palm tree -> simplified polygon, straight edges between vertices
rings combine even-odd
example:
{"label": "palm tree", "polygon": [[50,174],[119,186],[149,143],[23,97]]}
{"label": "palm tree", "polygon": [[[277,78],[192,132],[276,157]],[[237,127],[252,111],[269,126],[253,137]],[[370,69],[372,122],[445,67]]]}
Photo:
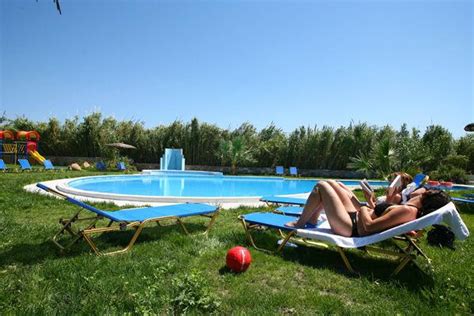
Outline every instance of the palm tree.
{"label": "palm tree", "polygon": [[357,156],[353,157],[350,157],[350,161],[347,165],[347,168],[357,170],[355,171],[363,172],[366,177],[369,177],[372,171],[374,170],[372,161],[368,155],[362,152],[360,152]]}
{"label": "palm tree", "polygon": [[243,136],[237,136],[230,140],[224,141],[226,140],[221,141],[219,148],[221,159],[223,163],[230,161],[232,172],[232,174],[236,174],[237,165],[242,164],[250,163],[254,162],[253,151],[252,149],[247,147]]}

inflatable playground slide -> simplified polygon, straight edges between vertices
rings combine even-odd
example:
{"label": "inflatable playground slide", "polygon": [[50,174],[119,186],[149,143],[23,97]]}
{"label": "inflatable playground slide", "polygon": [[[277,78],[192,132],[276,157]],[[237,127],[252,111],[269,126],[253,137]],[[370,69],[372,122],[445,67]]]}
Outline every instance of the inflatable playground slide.
{"label": "inflatable playground slide", "polygon": [[0,131],[0,158],[4,158],[6,154],[10,159],[12,163],[16,163],[18,158],[26,158],[29,156],[40,164],[44,164],[43,163],[46,159],[38,151],[38,141],[40,140],[40,136],[38,132],[34,131],[21,131],[15,132],[6,130],[4,131]]}
{"label": "inflatable playground slide", "polygon": [[32,158],[38,162],[38,163],[43,164],[43,163],[46,159],[40,154],[39,153],[38,151],[34,150],[30,150],[29,153]]}

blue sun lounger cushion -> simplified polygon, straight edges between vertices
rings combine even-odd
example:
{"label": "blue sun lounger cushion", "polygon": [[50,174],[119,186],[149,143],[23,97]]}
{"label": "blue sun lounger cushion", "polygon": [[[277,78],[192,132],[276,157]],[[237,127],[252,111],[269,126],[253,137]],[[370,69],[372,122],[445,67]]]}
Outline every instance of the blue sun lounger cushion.
{"label": "blue sun lounger cushion", "polygon": [[284,175],[284,167],[282,166],[276,166],[275,169],[275,174],[278,175]]}
{"label": "blue sun lounger cushion", "polygon": [[54,170],[55,168],[51,161],[49,160],[45,160],[43,161],[43,165],[45,169],[46,170]]}
{"label": "blue sun lounger cushion", "polygon": [[[108,211],[99,209],[76,199],[64,195],[65,199],[66,200],[74,204],[113,221],[122,222],[126,222],[143,221],[156,218],[171,217],[184,217],[200,215],[211,213],[216,211],[217,207],[211,205],[194,203],[149,207],[124,209],[116,211]],[[38,182],[37,187],[49,192],[54,190]]]}
{"label": "blue sun lounger cushion", "polygon": [[402,191],[402,204],[406,203],[410,198],[411,193],[420,188],[423,184],[428,178],[425,174],[420,173],[416,175],[415,176],[410,184],[406,185],[408,186]]}
{"label": "blue sun lounger cushion", "polygon": [[291,176],[298,176],[298,172],[297,167],[291,166],[290,165],[289,171]]}
{"label": "blue sun lounger cushion", "polygon": [[125,163],[123,162],[118,162],[116,166],[117,168],[117,170],[121,171],[125,171],[126,169]]}
{"label": "blue sun lounger cushion", "polygon": [[96,163],[96,169],[102,171],[106,170],[106,168],[107,168],[105,163],[102,161],[100,161]]}
{"label": "blue sun lounger cushion", "polygon": [[450,199],[453,200],[451,201],[462,203],[470,204],[474,204],[474,199],[468,198],[456,198],[454,197]]}
{"label": "blue sun lounger cushion", "polygon": [[282,207],[278,207],[275,211],[277,213],[279,213],[290,216],[299,216],[302,214],[304,207],[302,206],[280,206]]}
{"label": "blue sun lounger cushion", "polygon": [[4,159],[0,159],[0,170],[2,171],[6,171],[8,169],[6,165],[3,160]]}
{"label": "blue sun lounger cushion", "polygon": [[26,159],[18,159],[18,161],[20,165],[21,170],[32,170],[32,168],[28,160]]}
{"label": "blue sun lounger cushion", "polygon": [[265,196],[260,199],[260,201],[268,203],[283,204],[295,205],[304,206],[306,203],[306,199],[304,198],[285,197],[277,196]]}
{"label": "blue sun lounger cushion", "polygon": [[414,176],[413,181],[417,187],[417,188],[421,186],[428,178],[428,176],[422,173],[420,173]]}
{"label": "blue sun lounger cushion", "polygon": [[[264,212],[259,212],[257,213],[252,213],[241,216],[248,223],[253,224],[260,225],[276,229],[287,231],[293,231],[298,229],[291,227],[284,226],[286,223],[295,221],[295,216],[290,216],[272,213]],[[309,224],[309,223],[305,225],[305,229],[310,229],[315,228],[315,225]]]}

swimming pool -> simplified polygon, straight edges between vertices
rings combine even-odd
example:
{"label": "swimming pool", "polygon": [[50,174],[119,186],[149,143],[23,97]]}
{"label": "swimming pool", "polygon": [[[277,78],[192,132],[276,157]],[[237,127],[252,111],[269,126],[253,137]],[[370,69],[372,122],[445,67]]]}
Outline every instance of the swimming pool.
{"label": "swimming pool", "polygon": [[[219,173],[185,172],[154,172],[135,175],[97,176],[74,179],[57,186],[61,191],[81,196],[137,201],[166,202],[186,201],[191,202],[199,201],[218,202],[256,202],[263,196],[274,195],[291,195],[309,193],[318,181],[313,179],[292,179],[277,177],[233,176],[225,176]],[[373,186],[382,186],[388,184],[384,181],[370,181]],[[346,185],[358,185],[358,181],[342,180]]]}
{"label": "swimming pool", "polygon": [[[318,180],[312,179],[293,179],[277,177],[235,176],[225,176],[220,173],[200,172],[147,172],[139,175],[120,175],[85,177],[67,181],[57,186],[58,189],[64,192],[80,196],[118,200],[124,200],[146,202],[257,202],[262,196],[275,195],[291,195],[302,194],[310,192]],[[350,186],[359,186],[359,180],[340,180]],[[371,185],[378,187],[387,185],[387,181],[370,181]]]}

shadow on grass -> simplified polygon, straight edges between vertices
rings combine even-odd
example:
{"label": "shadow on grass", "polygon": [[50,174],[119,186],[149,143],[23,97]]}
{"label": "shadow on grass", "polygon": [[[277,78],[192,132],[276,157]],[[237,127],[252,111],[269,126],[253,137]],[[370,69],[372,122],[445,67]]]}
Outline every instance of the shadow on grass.
{"label": "shadow on grass", "polygon": [[[408,288],[414,291],[433,286],[433,279],[430,275],[422,271],[412,263],[406,265],[398,275],[393,276],[391,275],[400,262],[393,257],[389,256],[385,257],[369,255],[361,251],[355,250],[344,251],[347,257],[356,274],[350,272],[346,267],[338,251],[333,247],[320,249],[315,247],[298,245],[296,248],[290,247],[285,247],[280,255],[285,260],[291,261],[317,269],[327,269],[339,274],[342,274],[350,278],[364,278],[371,281],[386,282],[399,282]],[[260,247],[271,250],[276,250],[279,238],[266,232],[253,235],[256,244]],[[237,238],[239,234],[235,234],[233,238]],[[241,237],[246,238],[242,231]]]}
{"label": "shadow on grass", "polygon": [[456,207],[461,214],[461,217],[463,213],[470,214],[474,214],[474,202],[472,203],[467,203],[455,202]]}
{"label": "shadow on grass", "polygon": [[433,286],[433,279],[427,274],[421,271],[413,264],[408,264],[398,275],[392,276],[392,273],[398,265],[399,261],[389,258],[376,257],[359,252],[355,250],[345,252],[348,259],[356,274],[351,273],[345,266],[339,253],[334,248],[322,249],[318,249],[311,247],[298,246],[298,249],[294,249],[283,253],[283,258],[304,265],[319,269],[328,269],[352,278],[364,278],[371,281],[386,282],[391,282],[396,281],[404,285],[411,290],[419,290],[419,289]]}
{"label": "shadow on grass", "polygon": [[[79,240],[67,250],[63,251],[59,250],[50,239],[40,243],[24,243],[16,244],[8,250],[0,253],[0,267],[3,268],[10,265],[20,264],[25,265],[34,265],[39,264],[47,260],[52,260],[75,257],[87,254],[93,254],[91,249],[83,239]],[[99,235],[93,240],[101,251],[109,251],[116,250],[126,246],[134,234],[134,230],[128,230],[123,232],[117,231]],[[178,232],[186,236],[179,225],[168,225],[164,226],[154,226],[145,227],[134,246],[150,242],[154,242],[174,232]],[[205,226],[197,223],[186,223],[186,227],[191,235],[186,237],[192,238],[193,234],[204,231]],[[67,236],[63,242],[69,242]]]}

